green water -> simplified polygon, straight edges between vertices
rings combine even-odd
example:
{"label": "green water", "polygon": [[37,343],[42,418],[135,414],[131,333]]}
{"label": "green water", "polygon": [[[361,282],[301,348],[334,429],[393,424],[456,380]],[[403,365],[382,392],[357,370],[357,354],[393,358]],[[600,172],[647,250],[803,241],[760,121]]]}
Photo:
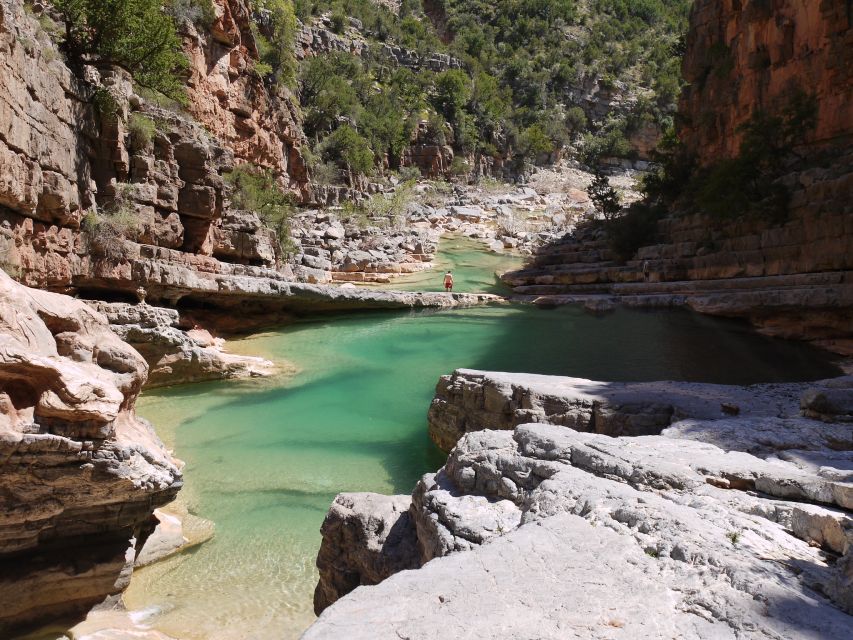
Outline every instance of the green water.
{"label": "green water", "polygon": [[307,322],[239,342],[240,350],[295,363],[300,373],[276,380],[203,384],[145,393],[139,412],[155,422],[164,438],[187,463],[182,497],[192,512],[217,522],[216,538],[194,551],[137,572],[125,599],[130,609],[147,611],[154,627],[184,640],[295,638],[312,620],[311,597],[316,578],[313,565],[320,539],[319,528],[330,502],[338,491],[410,492],[420,474],[438,467],[444,460],[427,439],[425,417],[437,378],[459,367],[561,374],[607,380],[671,379],[739,383],[817,378],[838,374],[822,354],[805,346],[763,338],[740,325],[684,312],[645,312],[624,310],[598,317],[569,306],[553,310],[507,306],[439,312],[381,313],[331,317]]}
{"label": "green water", "polygon": [[487,252],[483,243],[473,239],[457,236],[449,236],[441,239],[439,250],[436,255],[431,269],[394,278],[390,284],[376,284],[364,285],[370,287],[406,291],[443,291],[444,273],[448,270],[452,271],[454,278],[454,292],[481,292],[501,294],[507,293],[508,288],[500,282],[495,274],[520,268],[523,261],[521,256],[513,254],[498,254]]}

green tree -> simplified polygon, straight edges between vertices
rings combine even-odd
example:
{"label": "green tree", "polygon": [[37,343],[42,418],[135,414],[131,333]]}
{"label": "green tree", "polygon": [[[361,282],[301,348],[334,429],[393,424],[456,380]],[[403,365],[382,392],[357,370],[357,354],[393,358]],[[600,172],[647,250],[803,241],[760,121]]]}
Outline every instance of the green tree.
{"label": "green tree", "polygon": [[72,64],[80,65],[89,58],[121,66],[131,73],[139,85],[157,91],[181,102],[185,101],[183,73],[188,65],[172,17],[163,11],[162,0],[55,0],[53,4],[59,13],[65,26],[64,50]]}
{"label": "green tree", "polygon": [[288,86],[294,86],[296,80],[297,64],[294,51],[295,41],[298,29],[298,24],[292,0],[258,0],[258,7],[270,12],[269,41],[256,30],[259,52],[262,62],[268,64],[276,75],[278,81]]}
{"label": "green tree", "polygon": [[518,151],[521,156],[526,159],[531,160],[541,153],[549,153],[554,150],[552,142],[540,124],[534,124],[524,130],[520,135],[518,141]]}
{"label": "green tree", "polygon": [[469,78],[462,70],[453,69],[441,73],[436,76],[434,102],[436,109],[451,123],[455,121],[470,98],[471,90],[471,83]]}
{"label": "green tree", "polygon": [[607,221],[612,220],[618,215],[621,210],[621,206],[617,192],[610,184],[607,176],[597,169],[591,183],[587,188],[587,192],[595,207],[602,214]]}
{"label": "green tree", "polygon": [[290,224],[293,211],[293,198],[282,191],[272,171],[250,164],[242,164],[236,166],[232,171],[224,176],[227,183],[232,186],[231,203],[237,208],[255,212],[264,222],[269,227],[276,231],[282,251],[287,252],[291,246],[290,233]]}
{"label": "green tree", "polygon": [[322,147],[322,156],[324,160],[333,162],[347,171],[351,175],[369,175],[373,170],[374,156],[366,139],[359,134],[352,126],[345,124],[338,128],[324,140]]}

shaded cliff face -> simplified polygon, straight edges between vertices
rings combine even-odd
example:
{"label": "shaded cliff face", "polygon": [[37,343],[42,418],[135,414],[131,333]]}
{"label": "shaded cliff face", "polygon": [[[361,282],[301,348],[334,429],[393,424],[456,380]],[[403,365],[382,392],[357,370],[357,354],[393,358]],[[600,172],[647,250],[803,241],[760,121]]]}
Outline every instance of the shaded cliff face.
{"label": "shaded cliff face", "polygon": [[[787,195],[786,220],[751,214],[714,216],[695,204],[684,204],[658,222],[652,239],[625,263],[615,253],[604,227],[589,224],[545,249],[523,270],[504,278],[518,293],[531,295],[544,304],[580,302],[601,310],[619,302],[641,306],[687,306],[704,313],[747,318],[764,332],[781,337],[810,340],[844,355],[853,354],[853,210],[853,157],[850,152],[853,135],[853,5],[847,0],[798,1],[697,0],[692,13],[683,70],[687,83],[680,105],[680,139],[701,168],[739,155],[744,126],[758,112],[781,117],[798,94],[813,97],[816,125],[798,127],[795,154],[777,158],[783,167],[778,174],[761,176],[768,186],[779,186]],[[722,183],[714,188],[720,192],[737,189],[737,185]]]}
{"label": "shaded cliff face", "polygon": [[689,86],[685,89],[680,107],[683,124],[681,136],[689,150],[696,154],[702,164],[737,154],[742,135],[738,129],[758,110],[773,112],[782,107],[792,92],[798,89],[814,95],[817,103],[817,125],[805,141],[814,146],[839,146],[849,142],[853,129],[853,8],[848,0],[826,0],[807,2],[796,0],[699,0],[694,4],[682,73]]}
{"label": "shaded cliff face", "polygon": [[172,500],[181,486],[181,472],[148,423],[135,416],[134,406],[149,369],[140,355],[111,332],[106,318],[83,303],[62,295],[25,288],[0,270],[0,504],[0,635],[17,626],[46,622],[59,616],[78,614],[124,588],[130,576],[135,552],[153,527],[152,510]]}

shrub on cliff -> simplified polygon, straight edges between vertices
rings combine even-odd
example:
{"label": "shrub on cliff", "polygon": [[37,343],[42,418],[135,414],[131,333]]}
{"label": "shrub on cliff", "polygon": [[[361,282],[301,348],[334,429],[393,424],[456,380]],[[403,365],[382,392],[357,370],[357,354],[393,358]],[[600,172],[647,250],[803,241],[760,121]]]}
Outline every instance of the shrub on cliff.
{"label": "shrub on cliff", "polygon": [[165,4],[165,9],[174,19],[179,24],[183,22],[187,22],[202,28],[207,28],[212,24],[216,17],[215,11],[212,0],[168,0]]}
{"label": "shrub on cliff", "polygon": [[271,170],[247,163],[238,165],[230,172],[224,175],[226,182],[232,187],[231,200],[234,208],[255,212],[267,226],[276,232],[282,252],[288,253],[293,245],[290,236],[290,224],[294,208],[293,198],[282,190]]}
{"label": "shrub on cliff", "polygon": [[164,12],[162,0],[54,0],[54,5],[61,16],[65,29],[63,47],[71,63],[78,65],[90,60],[114,64],[124,68],[132,74],[136,83],[180,100],[184,99],[183,72],[188,64],[171,16]]}
{"label": "shrub on cliff", "polygon": [[129,148],[131,152],[137,152],[142,151],[148,148],[156,133],[157,129],[156,123],[150,118],[141,114],[135,113],[128,118],[128,124]]}
{"label": "shrub on cliff", "polygon": [[263,30],[256,24],[252,24],[261,63],[256,64],[256,70],[263,76],[273,75],[276,81],[290,87],[295,86],[297,69],[297,63],[294,50],[298,24],[293,2],[289,0],[257,0],[256,8],[266,11],[270,19]]}
{"label": "shrub on cliff", "polygon": [[139,217],[133,205],[125,201],[123,194],[119,193],[113,205],[100,212],[90,211],[82,218],[81,227],[88,239],[90,253],[94,258],[112,261],[119,261],[125,259],[128,253],[125,241],[129,239],[135,239],[139,230]]}

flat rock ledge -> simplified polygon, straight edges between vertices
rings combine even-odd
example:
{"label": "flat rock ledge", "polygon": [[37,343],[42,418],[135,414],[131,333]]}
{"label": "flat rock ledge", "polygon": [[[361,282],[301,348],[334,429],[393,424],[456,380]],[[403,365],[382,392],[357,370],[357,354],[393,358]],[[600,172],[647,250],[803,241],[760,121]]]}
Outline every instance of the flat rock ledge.
{"label": "flat rock ledge", "polygon": [[183,327],[177,310],[143,304],[113,303],[98,301],[88,301],[91,306],[106,316],[114,332],[123,340],[139,351],[149,365],[149,373],[146,388],[219,379],[266,377],[276,373],[277,367],[273,362],[259,357],[229,353],[222,338],[214,337],[208,330],[198,327]]}
{"label": "flat rock ledge", "polygon": [[180,463],[169,454],[149,423],[137,417],[133,408],[149,371],[144,359],[110,330],[107,319],[79,300],[19,285],[0,269],[0,604],[0,637],[10,637],[16,629],[48,623],[61,617],[74,619],[109,596],[120,593],[129,581],[136,552],[156,525],[151,512],[173,499],[182,485]]}
{"label": "flat rock ledge", "polygon": [[580,431],[616,436],[656,435],[671,424],[689,418],[714,420],[733,415],[752,418],[797,417],[803,412],[812,417],[832,422],[853,420],[853,378],[844,377],[812,383],[775,383],[740,386],[662,381],[626,383],[602,382],[569,377],[459,369],[452,374],[440,377],[428,414],[430,438],[444,451],[450,451],[465,433],[486,429],[512,429],[521,424],[538,422],[562,425]]}
{"label": "flat rock ledge", "polygon": [[[846,377],[809,385],[762,385],[747,388],[667,383],[612,385],[560,378],[525,376],[463,371],[462,377],[495,376],[494,381],[524,383],[564,402],[560,411],[541,411],[540,422],[464,432],[442,469],[421,479],[411,496],[339,495],[323,526],[317,605],[319,620],[302,636],[306,640],[325,638],[513,638],[847,638],[853,623],[853,433],[850,422],[853,381]],[[544,423],[549,416],[566,416],[567,401],[581,398],[605,402],[604,406],[671,405],[675,416],[654,435],[613,436]],[[343,598],[343,592],[354,584],[362,584]]]}

